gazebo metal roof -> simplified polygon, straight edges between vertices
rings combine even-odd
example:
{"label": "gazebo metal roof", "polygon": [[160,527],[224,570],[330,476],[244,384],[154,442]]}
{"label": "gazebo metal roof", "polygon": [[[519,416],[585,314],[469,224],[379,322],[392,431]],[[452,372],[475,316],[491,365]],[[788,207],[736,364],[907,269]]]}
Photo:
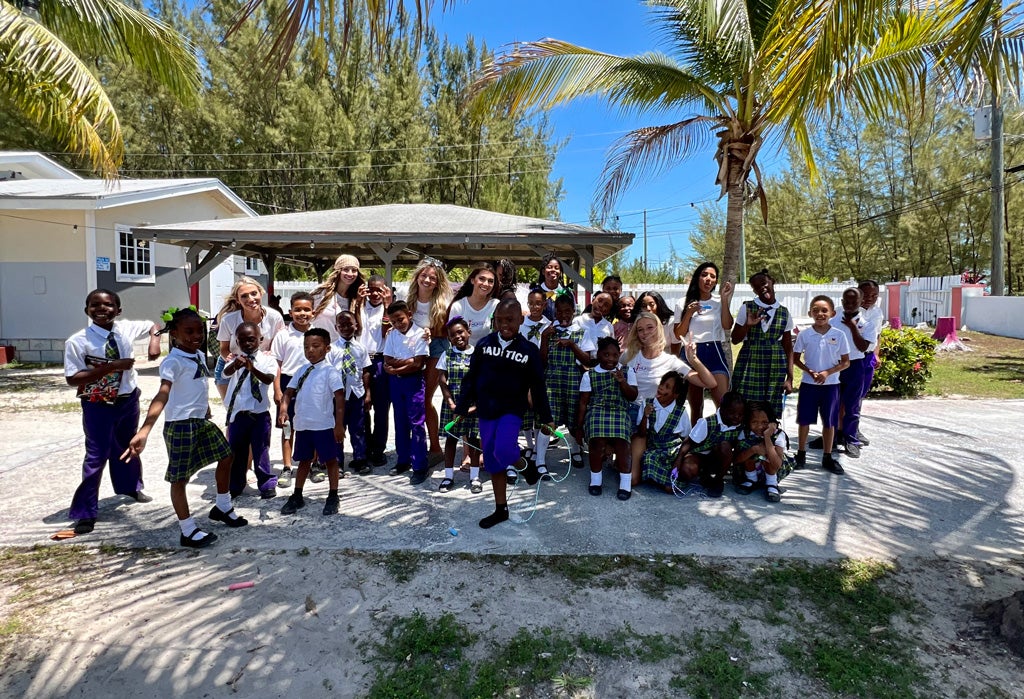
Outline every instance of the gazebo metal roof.
{"label": "gazebo metal roof", "polygon": [[[191,265],[190,284],[204,276],[212,267],[230,254],[260,255],[271,270],[275,261],[286,259],[313,262],[319,269],[328,265],[342,252],[356,256],[365,267],[382,263],[390,282],[393,266],[415,266],[424,255],[436,258],[450,267],[467,265],[477,261],[507,258],[516,263],[536,265],[549,251],[575,269],[565,269],[571,278],[588,288],[592,266],[631,245],[634,237],[632,233],[612,232],[572,224],[445,204],[390,204],[375,206],[281,214],[239,219],[223,219],[132,228],[136,236],[187,247]],[[585,278],[577,273],[582,269],[589,270]]]}

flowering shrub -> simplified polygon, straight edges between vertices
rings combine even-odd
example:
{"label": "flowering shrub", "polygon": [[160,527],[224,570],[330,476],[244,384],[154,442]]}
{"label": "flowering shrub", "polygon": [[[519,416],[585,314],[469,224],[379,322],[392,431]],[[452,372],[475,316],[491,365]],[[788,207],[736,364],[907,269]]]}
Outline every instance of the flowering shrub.
{"label": "flowering shrub", "polygon": [[887,387],[898,397],[908,397],[920,394],[931,375],[930,367],[935,357],[935,350],[938,343],[924,332],[911,328],[894,329],[886,328],[881,332],[876,350],[878,363],[872,387],[877,390]]}

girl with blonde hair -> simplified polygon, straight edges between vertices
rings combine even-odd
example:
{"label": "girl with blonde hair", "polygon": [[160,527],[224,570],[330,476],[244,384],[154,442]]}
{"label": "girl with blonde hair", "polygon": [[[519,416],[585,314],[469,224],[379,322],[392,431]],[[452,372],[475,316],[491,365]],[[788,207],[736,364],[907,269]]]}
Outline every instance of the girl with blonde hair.
{"label": "girl with blonde hair", "polygon": [[348,310],[356,315],[357,333],[361,331],[362,323],[362,302],[367,293],[365,281],[361,273],[359,260],[354,255],[342,254],[337,258],[329,275],[312,293],[315,301],[312,326],[325,328],[330,334],[332,342],[339,338],[336,326],[336,317],[340,311]]}
{"label": "girl with blonde hair", "polygon": [[429,357],[426,365],[425,376],[426,425],[429,442],[428,461],[432,466],[445,458],[439,440],[439,416],[431,400],[440,383],[440,374],[437,369],[439,359],[449,347],[449,342],[446,338],[446,325],[449,305],[452,298],[451,285],[441,262],[429,257],[422,260],[413,272],[406,301],[414,324],[430,332]]}
{"label": "girl with blonde hair", "polygon": [[236,281],[217,315],[217,339],[219,343],[219,355],[214,374],[216,387],[223,401],[230,380],[222,375],[226,363],[241,352],[235,336],[238,326],[245,322],[251,322],[258,326],[262,337],[259,349],[263,351],[269,351],[274,334],[286,327],[282,315],[273,309],[261,304],[266,294],[264,287],[255,279],[243,275]]}

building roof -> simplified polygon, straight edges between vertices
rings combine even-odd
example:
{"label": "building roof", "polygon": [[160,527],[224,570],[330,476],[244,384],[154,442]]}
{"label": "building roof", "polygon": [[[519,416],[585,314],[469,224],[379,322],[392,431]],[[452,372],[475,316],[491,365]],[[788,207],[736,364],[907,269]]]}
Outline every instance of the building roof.
{"label": "building roof", "polygon": [[634,234],[608,231],[543,219],[512,215],[453,205],[433,204],[389,204],[376,206],[271,215],[248,219],[229,219],[149,226],[135,229],[137,234],[189,246],[200,242],[212,247],[234,244],[235,252],[269,254],[307,260],[332,260],[341,253],[353,254],[367,263],[382,259],[382,251],[393,258],[392,265],[413,266],[426,254],[452,265],[464,265],[478,260],[511,259],[515,262],[538,262],[545,252],[555,252],[560,258],[580,262],[599,262],[631,244]]}
{"label": "building roof", "polygon": [[0,209],[43,210],[97,210],[116,207],[197,193],[210,192],[219,197],[231,208],[237,209],[251,216],[257,216],[256,212],[223,183],[214,178],[172,179],[124,179],[109,181],[94,179],[22,179],[0,182]]}
{"label": "building roof", "polygon": [[31,179],[64,179],[77,180],[82,178],[74,172],[39,152],[29,151],[0,151],[0,180]]}

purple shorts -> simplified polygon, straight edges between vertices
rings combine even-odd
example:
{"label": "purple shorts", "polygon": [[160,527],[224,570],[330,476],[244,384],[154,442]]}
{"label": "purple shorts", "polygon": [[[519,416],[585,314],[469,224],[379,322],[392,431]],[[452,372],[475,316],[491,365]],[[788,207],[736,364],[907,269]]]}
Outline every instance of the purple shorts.
{"label": "purple shorts", "polygon": [[815,424],[820,414],[822,428],[835,428],[838,424],[840,385],[821,385],[813,383],[802,382],[798,393],[797,424],[802,426]]}
{"label": "purple shorts", "polygon": [[334,437],[334,429],[314,431],[310,430],[296,431],[293,438],[293,460],[299,462],[312,460],[315,452],[322,464],[338,458],[338,447]]}

